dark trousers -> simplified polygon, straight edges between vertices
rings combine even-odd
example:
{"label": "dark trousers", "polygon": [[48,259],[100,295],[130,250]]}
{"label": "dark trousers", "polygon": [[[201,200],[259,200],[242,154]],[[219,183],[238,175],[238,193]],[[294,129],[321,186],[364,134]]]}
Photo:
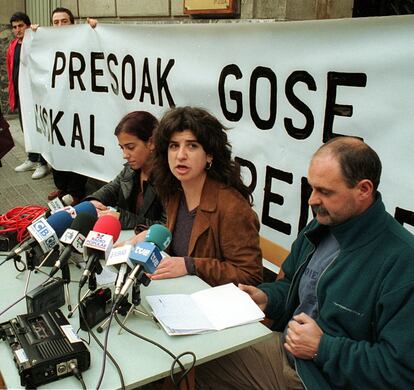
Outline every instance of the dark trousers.
{"label": "dark trousers", "polygon": [[[45,159],[38,153],[29,152],[27,153],[28,159],[32,162],[38,162],[42,165],[46,165],[47,163]],[[18,113],[21,130],[23,131],[22,117],[21,114],[20,106],[18,104]]]}
{"label": "dark trousers", "polygon": [[77,197],[80,199],[85,196],[85,186],[87,181],[87,177],[77,173],[65,171],[60,171],[52,169],[53,178],[55,184],[58,189],[63,191],[65,194],[67,193]]}

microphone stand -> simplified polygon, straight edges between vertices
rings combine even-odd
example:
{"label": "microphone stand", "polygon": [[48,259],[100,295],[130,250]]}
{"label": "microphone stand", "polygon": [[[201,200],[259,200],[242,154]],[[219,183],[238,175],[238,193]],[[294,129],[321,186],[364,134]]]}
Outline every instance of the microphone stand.
{"label": "microphone stand", "polygon": [[39,265],[40,266],[35,266],[36,258],[37,254],[35,248],[30,248],[26,253],[26,267],[29,272],[26,281],[24,293],[26,295],[27,293],[30,280],[32,272],[36,272],[34,273],[41,272],[46,275],[49,276],[47,273],[42,270],[40,270],[40,268],[48,259],[51,255],[59,251],[59,245],[57,244],[48,252],[44,259]]}
{"label": "microphone stand", "polygon": [[61,268],[62,274],[62,278],[64,285],[65,289],[66,301],[68,305],[68,311],[71,312],[72,308],[70,294],[69,288],[69,284],[71,280],[70,274],[69,263],[67,263]]}
{"label": "microphone stand", "polygon": [[[114,302],[117,306],[115,312],[125,316],[125,318],[121,325],[125,325],[126,322],[131,313],[133,313],[137,315],[141,315],[148,318],[152,317],[141,305],[141,300],[140,289],[140,285],[148,286],[151,280],[145,273],[143,268],[139,273],[132,287],[131,302],[130,304],[127,298],[128,294],[121,298],[119,302]],[[97,329],[100,334],[104,330],[108,326],[110,318],[108,318]],[[122,326],[117,333],[121,334],[123,330]],[[142,309],[137,309],[140,305]]]}
{"label": "microphone stand", "polygon": [[[30,248],[26,253],[26,267],[29,272],[27,276],[26,281],[24,293],[26,295],[27,293],[30,280],[32,272],[36,270],[35,262],[36,256],[36,252],[34,248]],[[55,247],[48,253],[49,254],[45,257],[48,258],[55,249]]]}
{"label": "microphone stand", "polygon": [[[127,294],[121,298],[114,313],[118,314],[118,313],[124,316],[126,315],[129,309],[132,305],[128,301],[128,294]],[[97,327],[97,333],[101,333],[105,330],[109,323],[110,319],[110,317],[109,317],[103,321],[101,325]]]}
{"label": "microphone stand", "polygon": [[39,269],[47,262],[47,261],[51,255],[57,252],[59,252],[59,244],[56,244],[48,253],[43,260],[39,265],[35,267],[35,273],[38,272],[42,272],[46,274],[46,273]]}
{"label": "microphone stand", "polygon": [[[126,323],[131,313],[143,316],[147,318],[151,317],[149,313],[143,308],[141,304],[140,285],[144,283],[144,286],[148,286],[151,280],[145,274],[143,269],[138,276],[132,287],[131,302],[132,304],[122,323],[122,324],[118,332],[118,336],[123,332],[123,327]],[[138,308],[141,307],[141,309]]]}

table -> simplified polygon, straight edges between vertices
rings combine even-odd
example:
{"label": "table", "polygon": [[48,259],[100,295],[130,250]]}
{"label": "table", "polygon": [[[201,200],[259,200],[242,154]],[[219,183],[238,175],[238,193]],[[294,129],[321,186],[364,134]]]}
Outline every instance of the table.
{"label": "table", "polygon": [[[196,365],[206,362],[270,337],[272,332],[260,323],[249,324],[217,332],[200,335],[169,337],[153,320],[137,316],[130,316],[126,325],[132,330],[163,345],[176,355],[186,351],[191,351],[195,353],[197,358]],[[109,335],[108,349],[120,366],[123,374],[126,388],[131,389],[154,381],[169,375],[172,358],[158,348],[125,332],[118,336],[119,325],[113,319]],[[141,286],[142,306],[149,309],[144,296],[169,293],[179,293],[190,294],[209,286],[196,276],[186,276],[181,278],[152,281],[148,287]],[[18,273],[13,266],[13,261],[8,261],[0,268],[0,311],[23,295],[28,270],[17,277]],[[0,342],[0,369],[8,388],[21,388],[19,375],[12,359],[12,354],[7,342]],[[87,388],[95,388],[100,374],[103,354],[98,345],[92,340],[90,345],[91,361],[91,367],[82,374]],[[115,389],[120,388],[120,381],[116,370],[111,361],[107,359],[104,379],[100,389]],[[80,383],[73,376],[41,386],[46,389],[70,389],[81,388]],[[0,317],[1,323],[26,312],[26,304],[25,299]],[[29,290],[35,287],[47,277],[40,273],[32,274]],[[77,301],[77,283],[73,282],[69,284],[73,306]],[[79,328],[79,315],[77,311],[74,316],[69,320],[75,330]],[[72,280],[79,280],[79,269],[71,268]],[[188,357],[183,357],[182,362],[188,366],[192,360]],[[103,341],[104,333],[100,334],[95,332],[99,339]],[[64,314],[68,313],[66,304],[61,309]],[[88,335],[80,330],[80,336],[84,338]],[[47,272],[51,268],[44,268]],[[0,262],[4,257],[0,257]]]}

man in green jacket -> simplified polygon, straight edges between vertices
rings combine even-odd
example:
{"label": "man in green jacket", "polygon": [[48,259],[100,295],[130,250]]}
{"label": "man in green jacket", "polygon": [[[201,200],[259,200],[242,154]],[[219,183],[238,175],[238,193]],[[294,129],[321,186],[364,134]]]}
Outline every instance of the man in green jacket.
{"label": "man in green jacket", "polygon": [[326,143],[314,155],[309,166],[308,179],[312,191],[309,201],[316,218],[300,233],[282,267],[285,277],[272,283],[261,284],[257,287],[238,285],[242,290],[246,291],[274,322],[272,338],[199,367],[196,376],[197,388],[226,389],[327,389],[331,388],[352,389],[414,389],[414,334],[412,327],[414,312],[414,237],[386,212],[378,188],[382,165],[375,151],[359,139],[348,137],[338,137]]}

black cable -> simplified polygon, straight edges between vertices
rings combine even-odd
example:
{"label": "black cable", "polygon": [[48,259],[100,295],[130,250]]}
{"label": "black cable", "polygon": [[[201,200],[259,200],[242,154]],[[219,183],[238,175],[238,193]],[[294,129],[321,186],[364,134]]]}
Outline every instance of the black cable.
{"label": "black cable", "polygon": [[[89,326],[89,325],[86,320],[86,319],[81,302],[81,288],[79,288],[78,291],[78,308],[80,315],[82,318],[87,328],[87,331],[90,336],[92,336],[101,349],[105,349],[101,343]],[[125,390],[125,385],[124,380],[121,369],[116,361],[108,351],[106,351],[106,354],[110,359],[114,365],[118,373],[121,383],[121,388]]]}
{"label": "black cable", "polygon": [[105,334],[104,344],[104,348],[103,353],[104,351],[103,359],[100,376],[99,377],[98,382],[96,386],[96,390],[98,390],[99,389],[102,382],[105,370],[106,362],[106,358],[107,346],[109,334],[110,327],[114,314],[116,310],[114,304],[113,306],[110,315]]}
{"label": "black cable", "polygon": [[[89,339],[88,341],[81,337],[80,337],[83,342],[89,346],[91,341],[91,338],[89,332],[88,335],[88,339]],[[78,335],[79,333],[79,332],[81,329],[79,326],[76,332]]]}
{"label": "black cable", "polygon": [[[13,258],[13,260],[15,269],[19,272],[22,272],[26,270],[27,268],[25,264],[21,261],[20,256],[19,256],[16,258],[17,257]],[[17,265],[18,261],[20,263],[22,263],[22,268],[19,268]]]}
{"label": "black cable", "polygon": [[[124,330],[133,335],[141,339],[154,345],[159,348],[165,352],[173,358],[173,362],[170,371],[170,377],[173,384],[178,388],[183,379],[185,379],[187,389],[191,389],[190,388],[187,376],[188,374],[194,366],[196,361],[196,357],[194,353],[190,351],[184,352],[177,356],[176,356],[170,351],[166,348],[160,344],[133,331],[125,326],[119,319],[115,312],[115,318],[118,323]],[[186,369],[179,359],[186,355],[191,355],[193,358],[193,360],[190,367]],[[177,363],[180,367],[182,374],[176,383],[174,376],[174,368]]]}
{"label": "black cable", "polygon": [[[193,369],[196,361],[196,357],[194,353],[190,351],[186,351],[178,355],[173,361],[170,371],[170,377],[173,383],[179,390],[180,386],[180,385],[183,379],[185,379],[186,383],[187,390],[191,389],[190,388],[187,376],[189,372]],[[181,366],[183,364],[181,364],[179,359],[183,356],[187,355],[187,354],[192,356],[193,357],[193,361],[191,367],[187,369],[182,373],[181,377],[179,377],[177,383],[175,383],[174,374],[174,368],[177,363]]]}
{"label": "black cable", "polygon": [[[6,312],[11,308],[27,297],[27,294],[24,295],[16,301],[7,307],[2,311],[0,312],[0,316],[4,314]],[[49,277],[44,281],[42,282],[34,288],[37,288],[44,284],[45,283],[51,278]]]}
{"label": "black cable", "polygon": [[5,309],[1,312],[0,311],[0,316],[4,314],[6,312],[11,308],[21,301],[25,298],[26,298],[26,295],[24,295],[16,301],[10,305]]}
{"label": "black cable", "polygon": [[83,377],[79,378],[79,380],[81,384],[83,390],[87,390],[86,384],[85,383],[83,379]]}
{"label": "black cable", "polygon": [[78,367],[77,368],[77,364],[73,362],[72,362],[69,364],[69,368],[72,372],[74,376],[78,379],[81,384],[83,390],[87,390],[85,383],[83,379],[82,374]]}

